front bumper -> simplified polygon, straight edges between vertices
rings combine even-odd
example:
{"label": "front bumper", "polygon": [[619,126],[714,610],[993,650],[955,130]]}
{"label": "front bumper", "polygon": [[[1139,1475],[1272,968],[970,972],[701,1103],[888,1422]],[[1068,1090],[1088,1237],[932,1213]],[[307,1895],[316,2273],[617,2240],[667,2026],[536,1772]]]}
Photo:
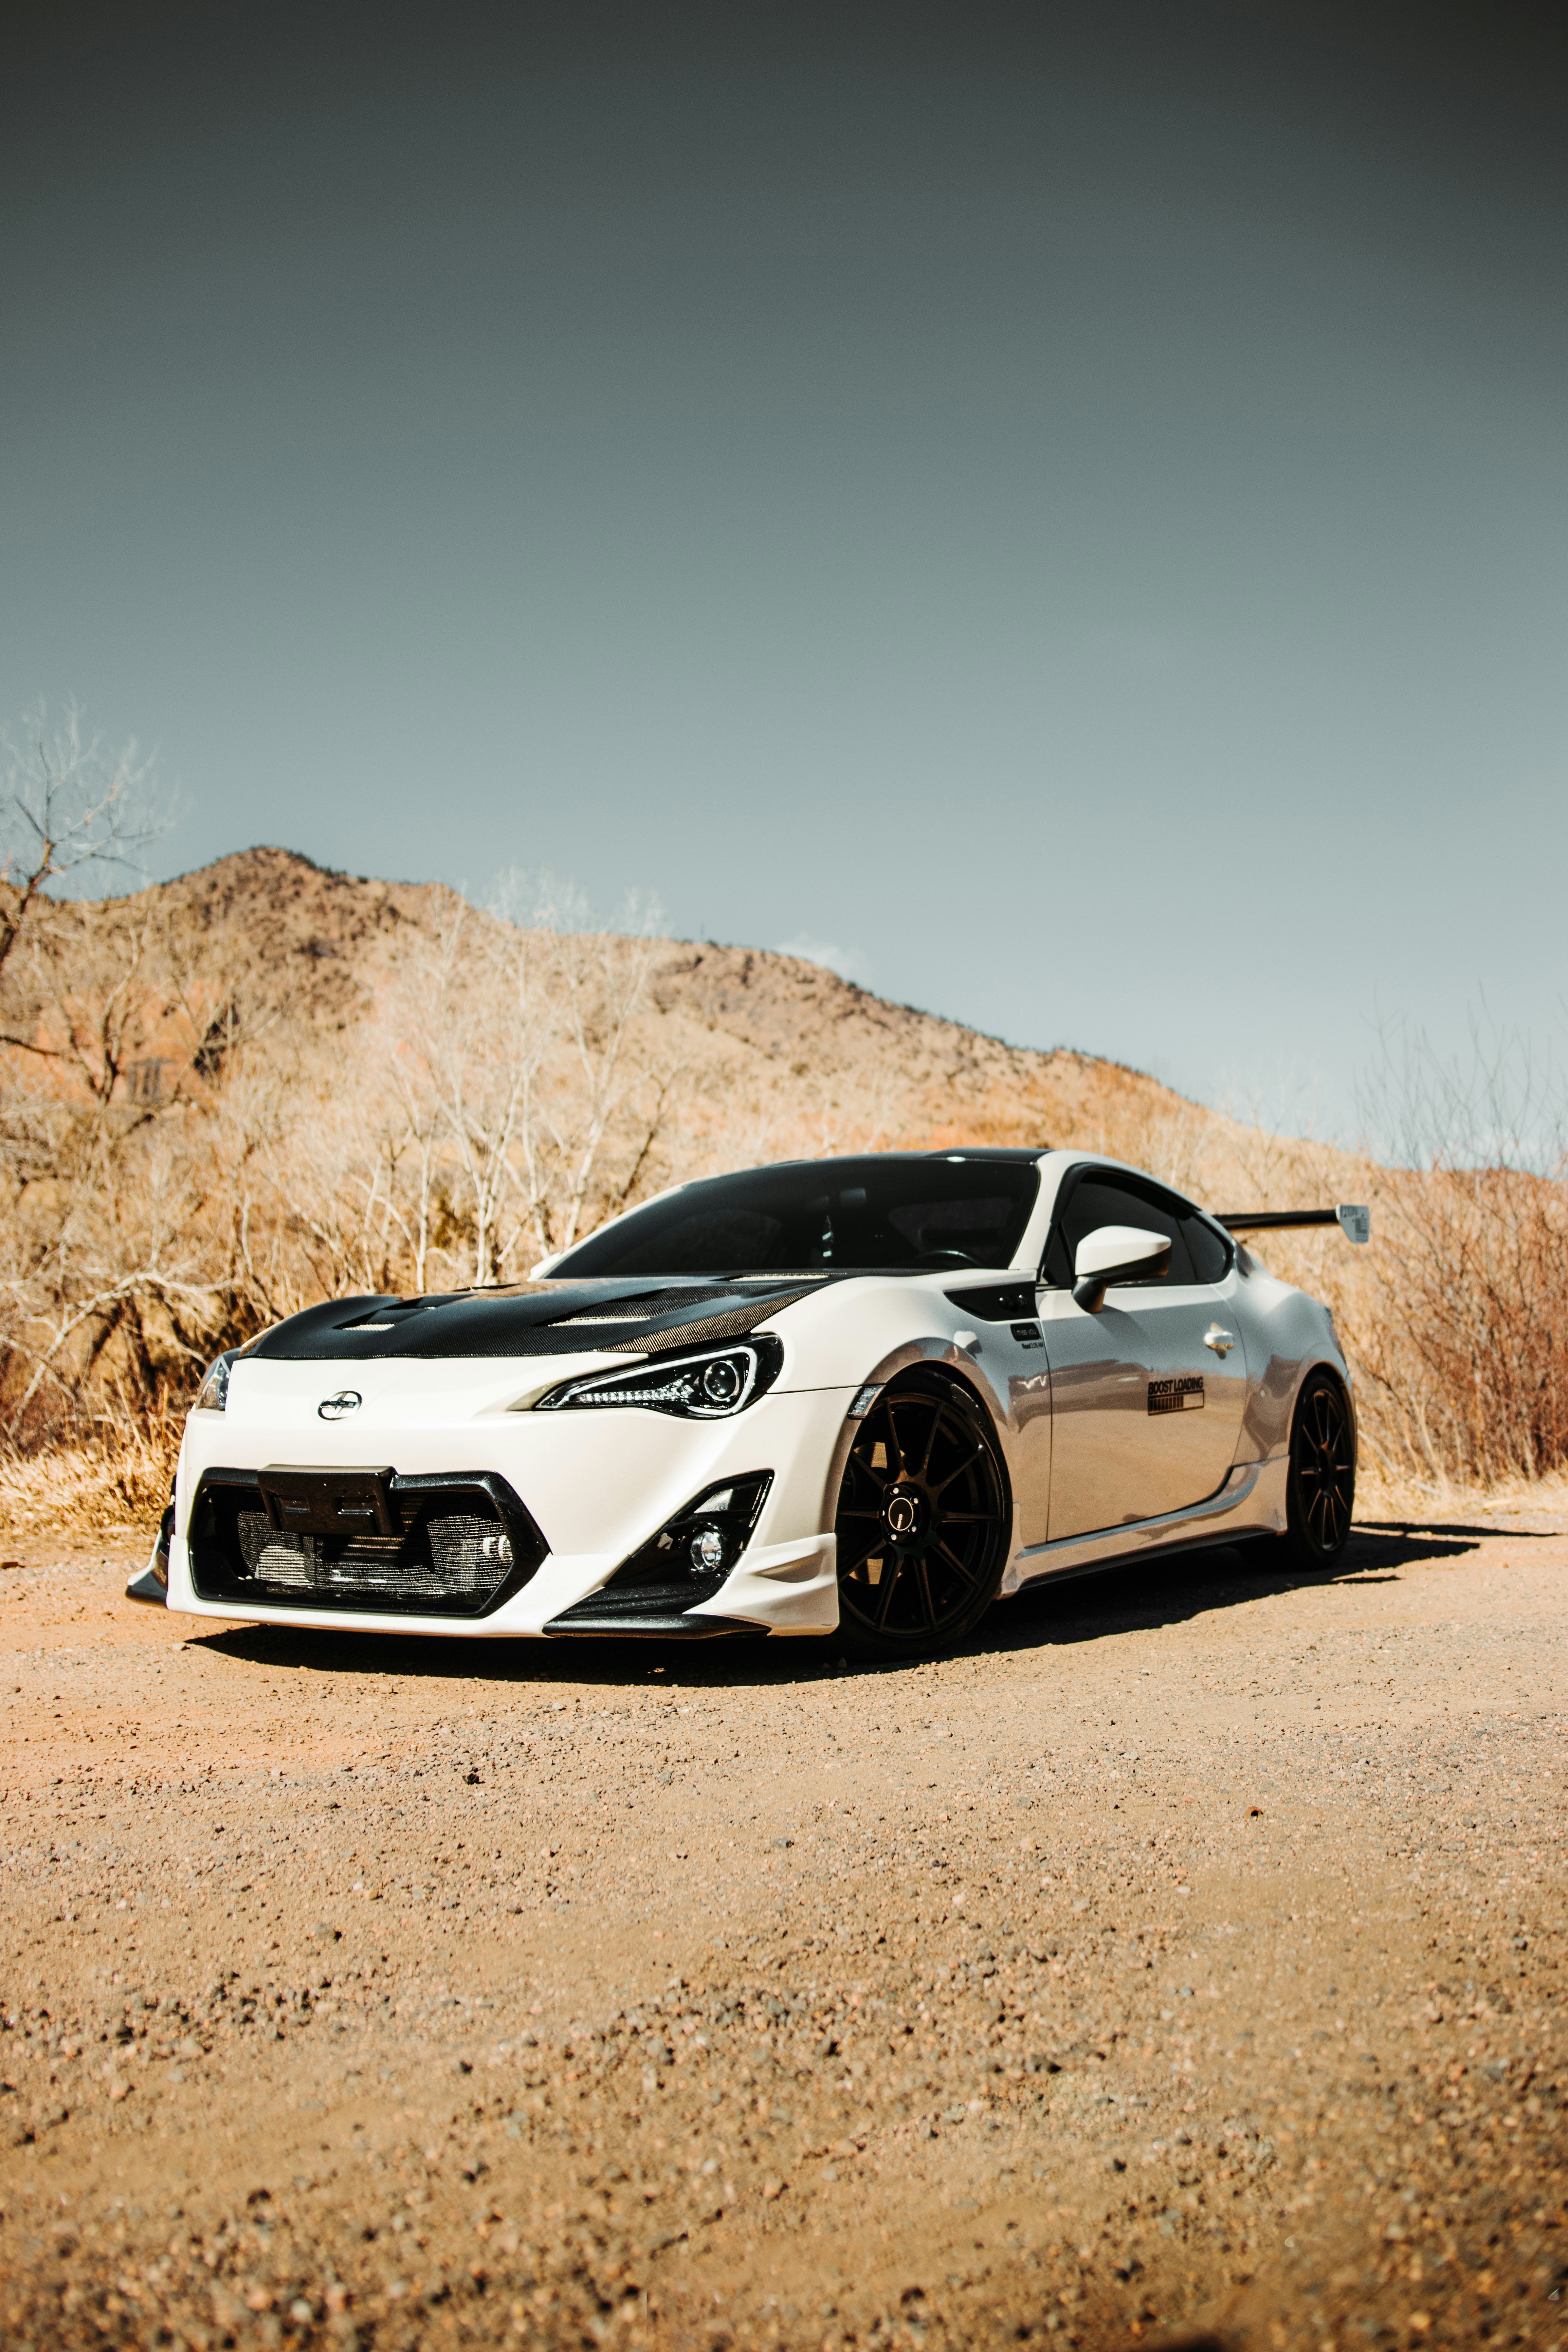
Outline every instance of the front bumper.
{"label": "front bumper", "polygon": [[[168,1560],[168,1607],[217,1620],[481,1638],[639,1631],[607,1610],[569,1628],[552,1624],[605,1585],[615,1570],[705,1488],[764,1469],[773,1477],[752,1540],[725,1581],[683,1613],[691,1620],[642,1632],[831,1633],[839,1622],[830,1470],[854,1389],[773,1391],[730,1422],[695,1423],[635,1407],[541,1415],[515,1405],[530,1368],[503,1360],[386,1361],[351,1368],[363,1401],[349,1422],[323,1423],[316,1408],[351,1378],[348,1367],[248,1360],[236,1366],[226,1412],[192,1412],[183,1445]],[[409,1479],[491,1471],[516,1493],[549,1547],[529,1580],[485,1614],[462,1616],[306,1602],[199,1598],[191,1574],[191,1505],[205,1475],[218,1470],[258,1472],[277,1464],[330,1469],[386,1465]],[[556,1360],[553,1378],[575,1375],[578,1364]]]}

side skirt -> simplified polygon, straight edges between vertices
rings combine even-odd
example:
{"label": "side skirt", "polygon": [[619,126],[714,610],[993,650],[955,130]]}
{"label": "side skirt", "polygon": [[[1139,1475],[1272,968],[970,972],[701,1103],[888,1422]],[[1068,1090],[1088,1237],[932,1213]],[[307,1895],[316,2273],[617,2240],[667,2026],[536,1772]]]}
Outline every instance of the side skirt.
{"label": "side skirt", "polygon": [[1005,1597],[1038,1581],[1083,1574],[1142,1556],[1223,1540],[1231,1533],[1282,1532],[1287,1525],[1286,1497],[1289,1461],[1284,1454],[1274,1460],[1233,1466],[1220,1488],[1203,1502],[1155,1518],[1019,1549],[1009,1563],[1000,1592]]}

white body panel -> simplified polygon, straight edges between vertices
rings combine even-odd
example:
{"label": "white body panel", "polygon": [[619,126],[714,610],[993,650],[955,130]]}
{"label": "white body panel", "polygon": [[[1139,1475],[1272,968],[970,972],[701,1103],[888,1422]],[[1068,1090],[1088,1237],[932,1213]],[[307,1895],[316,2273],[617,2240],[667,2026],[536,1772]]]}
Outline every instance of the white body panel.
{"label": "white body panel", "polygon": [[[174,1538],[170,1555],[170,1605],[209,1616],[470,1636],[539,1634],[548,1621],[601,1586],[616,1567],[696,1493],[729,1476],[771,1468],[775,1475],[741,1573],[747,1607],[709,1612],[745,1616],[766,1630],[816,1630],[837,1622],[830,1513],[822,1477],[854,1390],[773,1392],[734,1421],[690,1423],[643,1409],[550,1416],[511,1409],[521,1368],[482,1361],[363,1365],[247,1363],[237,1366],[226,1412],[192,1413],[182,1449]],[[466,1619],[283,1605],[255,1609],[198,1599],[192,1585],[186,1545],[189,1506],[203,1471],[217,1465],[255,1470],[280,1464],[329,1467],[385,1465],[404,1475],[491,1470],[508,1480],[550,1542],[550,1555],[527,1585],[491,1614]],[[365,1399],[349,1425],[319,1420],[317,1402],[350,1382]],[[552,1360],[549,1386],[605,1363],[599,1356]]]}
{"label": "white body panel", "polygon": [[[1166,1288],[1111,1287],[1099,1313],[1086,1313],[1067,1291],[1040,1291],[1039,1302],[1051,1374],[1052,1465],[1048,1533],[1051,1541],[1163,1517],[1195,1506],[1217,1491],[1236,1459],[1247,1398],[1247,1359],[1239,1345],[1221,1362],[1201,1336],[1223,1317],[1233,1330],[1239,1322],[1234,1294],[1239,1279],[1233,1272],[1222,1285]],[[1171,1410],[1151,1412],[1148,1400],[1155,1387],[1172,1391]]]}
{"label": "white body panel", "polygon": [[[1324,1308],[1271,1276],[1242,1249],[1221,1282],[1174,1288],[1113,1287],[1097,1316],[1037,1278],[1059,1185],[1070,1170],[1120,1166],[1093,1154],[1041,1154],[1040,1192],[1011,1267],[826,1279],[756,1327],[783,1343],[783,1368],[768,1391],[729,1420],[690,1421],[640,1406],[538,1412],[539,1399],[567,1380],[641,1362],[628,1353],[292,1360],[251,1357],[234,1364],[226,1410],[192,1412],[182,1446],[168,1570],[168,1605],[209,1618],[489,1638],[540,1635],[563,1611],[590,1595],[698,1495],[721,1481],[768,1471],[773,1480],[745,1551],[721,1589],[690,1613],[780,1633],[832,1632],[839,1619],[833,1524],[856,1397],[910,1365],[942,1365],[981,1400],[994,1427],[1011,1486],[1013,1532],[1002,1592],[1127,1558],[1284,1526],[1286,1458],[1296,1392],[1313,1365],[1331,1366],[1349,1395],[1349,1375]],[[204,1472],[260,1472],[274,1465],[392,1469],[403,1476],[489,1472],[505,1479],[537,1523],[549,1552],[530,1580],[484,1616],[197,1598],[187,1552],[191,1504]],[[1007,1284],[1023,1293],[1025,1312],[987,1319],[963,1300]],[[1202,1409],[1152,1409],[1159,1383],[1201,1381]],[[347,1419],[322,1420],[321,1402],[344,1388],[363,1399]]]}

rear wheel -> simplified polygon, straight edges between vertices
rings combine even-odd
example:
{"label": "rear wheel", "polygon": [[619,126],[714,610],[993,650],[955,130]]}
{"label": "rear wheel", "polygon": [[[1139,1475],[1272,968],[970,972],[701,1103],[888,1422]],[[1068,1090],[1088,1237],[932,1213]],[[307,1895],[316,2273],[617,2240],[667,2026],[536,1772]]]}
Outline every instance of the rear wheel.
{"label": "rear wheel", "polygon": [[941,1375],[915,1372],[889,1384],[861,1423],[845,1470],[837,1518],[841,1646],[856,1654],[887,1659],[924,1654],[950,1645],[973,1629],[994,1596],[1006,1556],[1009,1513],[1005,1471],[985,1414],[968,1392]]}
{"label": "rear wheel", "polygon": [[1339,1383],[1331,1374],[1320,1370],[1308,1375],[1299,1397],[1292,1426],[1288,1487],[1288,1528],[1281,1540],[1294,1567],[1319,1570],[1334,1563],[1343,1552],[1350,1535],[1355,1483],[1355,1445],[1348,1402]]}

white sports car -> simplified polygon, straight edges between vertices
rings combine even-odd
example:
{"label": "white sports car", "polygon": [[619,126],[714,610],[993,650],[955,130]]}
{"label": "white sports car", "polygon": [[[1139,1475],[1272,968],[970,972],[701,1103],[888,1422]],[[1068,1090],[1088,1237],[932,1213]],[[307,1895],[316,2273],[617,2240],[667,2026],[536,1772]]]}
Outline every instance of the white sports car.
{"label": "white sports car", "polygon": [[211,1618],[466,1635],[646,1636],[835,1634],[845,1650],[888,1658],[929,1652],[968,1635],[997,1596],[1138,1555],[1273,1532],[1302,1565],[1327,1566],[1346,1543],[1354,1488],[1355,1428],[1349,1372],[1326,1308],[1268,1274],[1233,1236],[1242,1227],[1334,1221],[1364,1240],[1364,1209],[1215,1218],[1131,1167],[1082,1152],[996,1149],[800,1160],[683,1184],[623,1215],[523,1284],[434,1297],[343,1298],[296,1315],[212,1364],[185,1428],[174,1502],[137,1596]]}

